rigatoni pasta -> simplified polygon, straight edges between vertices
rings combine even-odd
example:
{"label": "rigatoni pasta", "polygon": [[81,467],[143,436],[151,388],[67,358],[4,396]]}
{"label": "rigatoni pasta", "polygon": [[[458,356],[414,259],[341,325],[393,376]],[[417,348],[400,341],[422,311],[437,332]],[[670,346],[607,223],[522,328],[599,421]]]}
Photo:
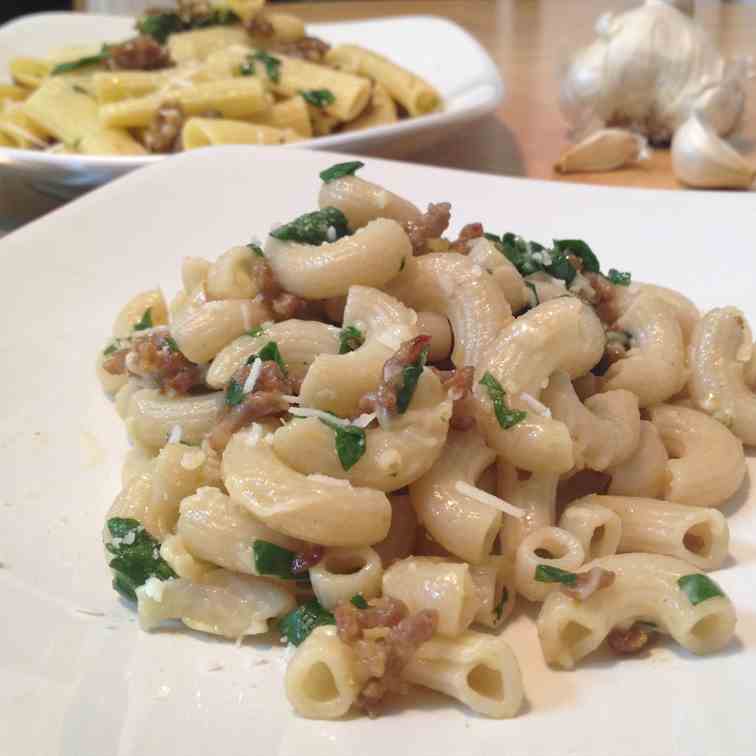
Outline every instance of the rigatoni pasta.
{"label": "rigatoni pasta", "polygon": [[[605,642],[617,654],[639,653],[655,636],[666,634],[696,654],[724,648],[734,633],[735,610],[719,584],[701,572],[722,566],[728,551],[728,528],[719,507],[738,489],[746,469],[741,439],[725,427],[749,416],[740,387],[755,382],[749,333],[734,311],[716,311],[698,321],[686,299],[648,285],[629,287],[630,274],[611,269],[605,276],[593,251],[581,240],[556,240],[550,249],[508,233],[497,237],[476,223],[464,227],[455,240],[444,237],[451,209],[441,202],[424,211],[400,196],[354,176],[363,164],[352,160],[323,170],[318,209],[270,229],[266,239],[230,246],[215,259],[187,258],[181,266],[182,287],[169,306],[158,288],[134,296],[116,316],[111,340],[97,359],[97,373],[135,444],[123,466],[122,488],[108,512],[103,540],[115,590],[137,605],[141,626],[149,630],[176,618],[192,629],[236,640],[268,632],[297,650],[286,669],[286,694],[296,713],[306,717],[334,719],[357,709],[376,716],[386,698],[417,685],[436,690],[491,718],[512,717],[521,709],[524,687],[509,622],[527,602],[542,602],[536,626],[547,663],[568,669]],[[671,395],[690,375],[692,409]],[[702,386],[718,391],[716,402],[702,401]],[[210,52],[215,64],[230,52]],[[682,346],[689,339],[691,365]],[[727,402],[736,387],[738,404]]]}

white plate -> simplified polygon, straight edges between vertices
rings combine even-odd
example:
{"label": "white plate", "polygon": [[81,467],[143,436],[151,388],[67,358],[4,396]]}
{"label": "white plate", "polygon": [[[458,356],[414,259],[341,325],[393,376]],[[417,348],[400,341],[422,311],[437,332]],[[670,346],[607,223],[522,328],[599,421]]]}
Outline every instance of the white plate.
{"label": "white plate", "polygon": [[[308,32],[333,44],[360,43],[387,56],[425,78],[439,90],[444,100],[444,111],[363,131],[343,133],[300,142],[299,146],[401,158],[432,144],[462,125],[493,111],[503,100],[503,85],[495,64],[475,39],[458,26],[444,19],[431,16],[408,16],[384,19],[308,25]],[[26,16],[0,27],[0,80],[8,78],[8,62],[16,56],[46,56],[54,49],[68,44],[115,41],[134,35],[134,18],[89,14],[45,13]],[[64,197],[72,196],[144,165],[166,159],[162,156],[126,157],[53,155],[37,151],[0,148],[0,169],[23,174],[42,189]]]}
{"label": "white plate", "polygon": [[[227,147],[177,158],[129,175],[0,240],[0,258],[5,282],[4,325],[0,331],[3,389],[0,393],[0,591],[0,754],[11,756],[135,756],[145,754],[291,756],[375,756],[387,754],[506,756],[741,756],[754,754],[753,697],[756,668],[755,511],[746,488],[725,509],[731,527],[733,560],[715,576],[735,602],[739,617],[736,640],[722,653],[699,659],[664,643],[645,658],[618,661],[599,655],[570,673],[546,668],[531,620],[521,614],[505,631],[521,662],[528,702],[519,718],[507,722],[478,718],[437,695],[407,700],[377,721],[316,722],[294,717],[284,696],[281,651],[248,641],[241,647],[189,633],[140,633],[131,610],[112,590],[99,539],[105,511],[119,489],[119,471],[127,446],[121,422],[99,388],[92,367],[119,307],[134,293],[161,283],[170,295],[179,286],[179,264],[184,255],[211,256],[316,206],[319,171],[336,161],[334,154]],[[679,287],[705,308],[734,302],[756,323],[755,258],[740,253],[753,228],[752,200],[746,196],[623,190],[526,181],[372,160],[362,173],[419,203],[451,200],[455,230],[468,221],[481,221],[495,231],[515,230],[535,239],[584,237],[606,265],[631,270],[637,278]],[[732,275],[717,274],[717,258],[727,252]]]}

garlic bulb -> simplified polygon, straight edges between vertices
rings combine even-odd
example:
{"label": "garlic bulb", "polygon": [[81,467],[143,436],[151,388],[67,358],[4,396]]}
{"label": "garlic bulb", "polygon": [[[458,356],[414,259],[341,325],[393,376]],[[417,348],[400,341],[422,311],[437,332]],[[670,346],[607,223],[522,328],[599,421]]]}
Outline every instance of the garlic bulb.
{"label": "garlic bulb", "polygon": [[694,114],[677,130],[674,136],[671,149],[673,170],[678,180],[692,187],[703,188],[749,188],[756,178],[756,168],[750,164],[726,142],[719,137],[698,115]]}
{"label": "garlic bulb", "polygon": [[614,170],[647,157],[647,144],[645,138],[637,134],[621,129],[602,129],[592,134],[566,151],[555,165],[555,170],[561,173],[584,172],[598,172]]}
{"label": "garlic bulb", "polygon": [[560,103],[565,116],[574,127],[582,130],[592,118],[605,125],[633,128],[657,144],[669,141],[677,127],[687,120],[701,98],[709,119],[719,134],[726,134],[737,125],[743,110],[743,70],[727,65],[703,29],[684,13],[662,0],[648,0],[644,5],[619,15],[605,14],[596,23],[597,40],[577,54],[569,66],[561,86]]}

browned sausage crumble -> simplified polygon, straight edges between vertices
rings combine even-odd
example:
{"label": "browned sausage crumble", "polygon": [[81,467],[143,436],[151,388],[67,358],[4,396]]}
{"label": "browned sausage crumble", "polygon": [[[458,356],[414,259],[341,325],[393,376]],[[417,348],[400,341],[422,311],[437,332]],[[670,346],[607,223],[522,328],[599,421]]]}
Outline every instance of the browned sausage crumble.
{"label": "browned sausage crumble", "polygon": [[607,637],[607,641],[609,646],[615,653],[623,655],[638,653],[649,643],[652,633],[637,624],[633,624],[630,628],[626,629],[614,628]]}
{"label": "browned sausage crumble", "polygon": [[468,246],[469,242],[474,240],[483,236],[484,230],[482,223],[475,222],[465,225],[461,230],[457,239],[450,244],[450,251],[466,254],[468,250]]}
{"label": "browned sausage crumble", "polygon": [[317,37],[305,36],[296,41],[275,43],[271,49],[275,52],[291,57],[305,60],[316,63],[322,63],[327,53],[330,49],[330,45]]}
{"label": "browned sausage crumble", "polygon": [[447,202],[429,204],[426,212],[422,214],[417,221],[408,221],[404,224],[404,228],[410,240],[415,255],[420,255],[430,251],[427,247],[427,240],[440,238],[449,225],[451,209],[451,204]]}
{"label": "browned sausage crumble", "polygon": [[108,60],[108,66],[113,70],[155,70],[167,68],[174,65],[167,50],[151,37],[146,35],[141,35],[117,45],[109,46],[110,56]]}
{"label": "browned sausage crumble", "polygon": [[165,154],[181,150],[181,132],[185,119],[185,114],[179,102],[165,102],[157,110],[144,134],[144,143],[148,150],[154,153]]}

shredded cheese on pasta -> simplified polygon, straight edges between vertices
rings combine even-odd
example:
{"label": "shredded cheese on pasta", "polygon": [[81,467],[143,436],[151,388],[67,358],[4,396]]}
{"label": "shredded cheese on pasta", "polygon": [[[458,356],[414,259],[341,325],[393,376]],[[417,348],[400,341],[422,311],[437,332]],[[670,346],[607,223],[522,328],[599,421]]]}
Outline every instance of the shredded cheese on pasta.
{"label": "shredded cheese on pasta", "polygon": [[516,518],[520,519],[525,516],[525,512],[520,508],[516,507],[502,499],[482,490],[463,481],[459,480],[455,485],[456,490],[460,493],[475,499],[480,502],[498,509],[504,513]]}

